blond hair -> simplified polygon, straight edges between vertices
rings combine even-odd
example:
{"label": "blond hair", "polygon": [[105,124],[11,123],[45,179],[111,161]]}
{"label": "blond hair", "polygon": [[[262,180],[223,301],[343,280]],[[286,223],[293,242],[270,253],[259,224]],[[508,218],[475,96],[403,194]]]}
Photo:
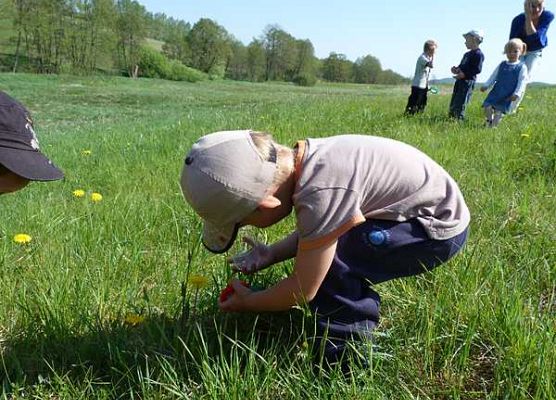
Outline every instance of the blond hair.
{"label": "blond hair", "polygon": [[525,6],[530,5],[538,5],[543,6],[544,4],[544,0],[525,0],[524,3]]}
{"label": "blond hair", "polygon": [[438,45],[436,41],[431,39],[432,40],[427,40],[424,44],[423,51],[425,52],[429,51],[432,47],[438,47]]}
{"label": "blond hair", "polygon": [[276,158],[277,170],[274,176],[273,185],[279,186],[287,180],[294,168],[294,154],[293,149],[275,142],[271,134],[266,132],[252,131],[251,130],[250,135],[260,155],[267,161],[274,157]]}
{"label": "blond hair", "polygon": [[522,41],[522,40],[518,38],[515,38],[510,40],[505,44],[504,49],[504,54],[508,53],[510,49],[520,49],[523,56],[527,51],[527,44]]}

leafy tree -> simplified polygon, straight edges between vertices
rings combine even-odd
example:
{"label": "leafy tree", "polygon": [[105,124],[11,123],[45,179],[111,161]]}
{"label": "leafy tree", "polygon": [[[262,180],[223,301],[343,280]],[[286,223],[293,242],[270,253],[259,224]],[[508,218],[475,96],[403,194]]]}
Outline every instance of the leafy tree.
{"label": "leafy tree", "polygon": [[314,55],[314,48],[310,40],[297,40],[296,43],[297,50],[296,55],[296,61],[292,81],[304,86],[313,86],[316,82],[316,58]]}
{"label": "leafy tree", "polygon": [[63,45],[65,32],[64,19],[67,14],[69,9],[64,0],[14,0],[14,4],[16,9],[15,26],[18,33],[18,42],[16,51],[19,57],[19,49],[23,40],[24,42],[28,58],[33,60],[35,67],[39,72],[54,73],[58,72],[62,62],[63,54]]}
{"label": "leafy tree", "polygon": [[352,81],[353,73],[353,63],[347,59],[345,55],[332,52],[327,58],[323,60],[322,65],[322,74],[324,79],[333,82],[348,82]]}
{"label": "leafy tree", "polygon": [[146,15],[145,8],[134,0],[117,0],[117,12],[116,29],[118,40],[118,54],[119,64],[122,69],[126,70],[129,76],[136,77],[137,73],[138,64],[140,56],[140,45],[146,36]]}
{"label": "leafy tree", "polygon": [[354,65],[355,81],[356,83],[360,83],[373,84],[378,83],[382,70],[380,62],[378,58],[369,55],[357,59]]}
{"label": "leafy tree", "polygon": [[226,72],[225,76],[230,79],[239,80],[244,80],[248,79],[249,70],[248,69],[248,50],[238,39],[230,38],[230,51],[228,59],[226,61]]}
{"label": "leafy tree", "polygon": [[185,64],[190,63],[190,51],[188,41],[188,35],[191,29],[190,24],[183,21],[169,19],[167,22],[166,32],[163,38],[164,42],[162,49],[165,55],[171,59],[178,60]]}
{"label": "leafy tree", "polygon": [[147,11],[146,16],[148,23],[147,33],[148,37],[158,40],[165,40],[168,32],[167,31],[172,25],[174,21],[172,18],[168,18],[165,13],[157,13],[153,14]]}
{"label": "leafy tree", "polygon": [[379,79],[379,83],[384,84],[403,84],[409,82],[409,80],[403,76],[395,72],[390,69],[381,72]]}
{"label": "leafy tree", "polygon": [[229,35],[225,29],[210,19],[202,18],[193,26],[188,36],[188,42],[190,50],[190,66],[206,73],[214,73],[224,66],[231,50],[230,48]]}
{"label": "leafy tree", "polygon": [[110,53],[114,47],[115,38],[113,34],[115,9],[114,4],[112,0],[72,0],[68,17],[65,21],[66,29],[65,54],[71,65],[71,69],[75,72],[90,72],[94,70],[102,56]]}
{"label": "leafy tree", "polygon": [[261,41],[256,39],[255,39],[247,46],[247,79],[251,81],[257,82],[264,81],[266,74],[266,59],[265,50]]}
{"label": "leafy tree", "polygon": [[274,24],[266,28],[264,33],[262,42],[265,53],[266,61],[265,80],[291,80],[295,72],[297,54],[296,41],[292,36]]}

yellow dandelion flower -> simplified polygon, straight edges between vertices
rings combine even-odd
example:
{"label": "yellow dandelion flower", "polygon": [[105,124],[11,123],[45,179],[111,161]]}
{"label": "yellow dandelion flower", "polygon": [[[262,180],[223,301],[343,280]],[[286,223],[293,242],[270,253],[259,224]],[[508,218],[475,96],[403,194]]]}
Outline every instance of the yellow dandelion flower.
{"label": "yellow dandelion flower", "polygon": [[124,322],[129,325],[135,326],[144,322],[145,321],[145,317],[143,315],[133,314],[129,314],[125,317]]}
{"label": "yellow dandelion flower", "polygon": [[22,244],[27,244],[31,242],[32,238],[30,235],[22,233],[14,235],[13,240],[15,243]]}
{"label": "yellow dandelion flower", "polygon": [[103,197],[100,193],[94,192],[93,192],[90,197],[92,202],[96,202],[95,203],[102,201]]}
{"label": "yellow dandelion flower", "polygon": [[84,156],[90,156],[92,153],[92,151],[88,149],[84,150],[82,150],[81,154]]}
{"label": "yellow dandelion flower", "polygon": [[74,197],[80,198],[85,196],[85,191],[81,189],[77,189],[72,192],[72,193]]}
{"label": "yellow dandelion flower", "polygon": [[207,277],[202,275],[191,275],[189,278],[188,282],[193,288],[197,289],[201,289],[207,286],[209,281]]}

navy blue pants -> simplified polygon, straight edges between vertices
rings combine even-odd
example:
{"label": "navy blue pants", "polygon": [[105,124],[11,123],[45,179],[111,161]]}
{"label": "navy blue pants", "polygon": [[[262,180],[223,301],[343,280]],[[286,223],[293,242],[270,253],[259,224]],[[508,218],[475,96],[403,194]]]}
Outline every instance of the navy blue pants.
{"label": "navy blue pants", "polygon": [[467,238],[467,230],[453,238],[446,240],[431,240],[418,220],[401,222],[378,220],[367,220],[366,222],[353,228],[339,238],[336,252],[331,266],[315,298],[311,301],[310,306],[317,317],[317,339],[327,338],[325,346],[325,357],[331,362],[343,355],[345,339],[370,338],[372,331],[379,322],[380,295],[370,286],[393,279],[415,275],[428,271],[448,260],[462,248]]}
{"label": "navy blue pants", "polygon": [[458,119],[463,120],[465,116],[465,110],[471,99],[475,83],[475,80],[470,80],[458,79],[454,84],[453,91],[449,108],[449,116]]}

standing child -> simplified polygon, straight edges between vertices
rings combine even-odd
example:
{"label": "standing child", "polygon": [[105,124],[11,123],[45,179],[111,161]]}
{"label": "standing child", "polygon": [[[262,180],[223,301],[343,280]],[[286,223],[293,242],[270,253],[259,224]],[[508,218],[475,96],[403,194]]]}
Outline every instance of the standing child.
{"label": "standing child", "polygon": [[476,80],[477,75],[481,72],[484,56],[479,47],[483,40],[484,35],[481,30],[472,30],[462,35],[465,39],[465,44],[469,51],[465,53],[459,65],[451,67],[451,71],[456,81],[454,85],[449,111],[449,116],[455,118],[462,120],[464,119],[466,107],[470,101]]}
{"label": "standing child", "polygon": [[222,253],[231,247],[241,226],[250,225],[262,228],[275,224],[295,210],[296,230],[278,242],[268,245],[249,238],[244,239],[251,249],[232,258],[233,269],[249,274],[288,259],[295,258],[292,274],[266,290],[252,291],[236,280],[231,282],[236,293],[218,305],[225,312],[256,312],[286,310],[298,304],[308,304],[316,314],[320,338],[329,336],[324,344],[325,358],[330,364],[340,360],[346,349],[346,340],[369,337],[379,318],[380,297],[370,286],[393,279],[423,273],[446,261],[459,251],[466,240],[470,214],[458,186],[445,170],[425,154],[406,144],[386,138],[361,135],[345,135],[300,141],[294,149],[275,143],[269,134],[247,131],[218,132],[204,136],[195,143],[185,159],[181,177],[181,186],[186,200],[204,221],[203,243],[211,252]]}
{"label": "standing child", "polygon": [[412,82],[411,91],[405,111],[405,114],[410,115],[417,113],[423,112],[427,103],[427,96],[430,71],[433,67],[433,60],[435,52],[437,48],[437,43],[433,40],[427,40],[424,45],[423,53],[419,57],[417,61],[413,80]]}
{"label": "standing child", "polygon": [[22,189],[31,181],[47,181],[61,179],[64,175],[56,166],[39,151],[39,145],[29,113],[25,107],[5,93],[0,90],[0,195]]}
{"label": "standing child", "polygon": [[526,53],[527,49],[527,45],[520,39],[513,39],[506,43],[504,49],[507,59],[498,65],[489,78],[481,88],[482,93],[492,87],[492,89],[483,103],[486,119],[486,125],[489,127],[496,127],[499,123],[503,114],[508,114],[511,110],[511,104],[521,98],[525,90],[528,75],[526,63],[520,61],[520,57]]}

